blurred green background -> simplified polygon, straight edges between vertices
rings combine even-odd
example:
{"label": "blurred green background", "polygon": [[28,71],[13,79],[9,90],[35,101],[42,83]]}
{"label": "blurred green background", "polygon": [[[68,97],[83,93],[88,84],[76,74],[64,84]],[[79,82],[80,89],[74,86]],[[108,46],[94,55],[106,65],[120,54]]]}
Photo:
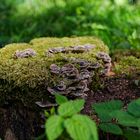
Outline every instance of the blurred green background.
{"label": "blurred green background", "polygon": [[1,47],[8,43],[15,42],[27,42],[36,37],[51,36],[63,37],[64,36],[92,36],[92,35],[100,37],[111,49],[118,48],[140,48],[140,4],[139,0],[0,0],[0,45]]}

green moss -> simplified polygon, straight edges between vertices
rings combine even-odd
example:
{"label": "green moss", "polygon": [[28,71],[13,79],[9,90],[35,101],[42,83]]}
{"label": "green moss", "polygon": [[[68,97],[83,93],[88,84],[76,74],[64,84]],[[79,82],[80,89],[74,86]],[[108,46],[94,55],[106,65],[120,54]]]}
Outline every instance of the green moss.
{"label": "green moss", "polygon": [[112,60],[119,61],[120,61],[121,58],[127,56],[127,57],[130,56],[135,56],[136,58],[140,58],[140,48],[138,49],[139,48],[136,49],[133,48],[129,49],[117,49],[111,52],[111,54],[110,54],[112,58]]}
{"label": "green moss", "polygon": [[117,62],[114,68],[114,71],[118,74],[123,74],[121,73],[127,74],[131,74],[140,73],[140,59],[133,56],[128,56],[126,57],[122,57],[118,63]]}
{"label": "green moss", "polygon": [[[21,93],[25,88],[28,89],[33,89],[39,91],[41,91],[41,87],[46,88],[46,86],[53,82],[52,79],[49,69],[50,64],[54,63],[60,65],[66,63],[63,59],[64,56],[69,57],[81,58],[87,60],[94,61],[92,62],[98,61],[96,58],[96,54],[99,52],[104,52],[108,53],[108,49],[101,40],[98,39],[93,37],[84,37],[68,38],[64,37],[66,38],[44,38],[34,39],[28,44],[25,43],[13,44],[6,45],[4,48],[0,49],[0,94],[5,93],[9,93],[14,95],[13,90],[21,89]],[[86,53],[80,54],[73,53],[65,54],[55,54],[55,57],[50,57],[45,56],[45,51],[50,48],[57,47],[65,47],[78,45],[82,45],[83,44],[93,44],[97,47],[94,48],[90,51]],[[13,59],[13,54],[18,50],[24,50],[28,48],[33,48],[37,53],[38,54],[34,57],[26,58]],[[33,94],[36,92],[32,90]]]}
{"label": "green moss", "polygon": [[95,37],[74,37],[70,38],[66,37],[62,38],[52,38],[46,37],[48,38],[39,38],[31,40],[30,43],[31,44],[35,46],[39,46],[40,48],[40,46],[45,49],[47,48],[60,47],[76,46],[77,45],[90,44],[88,43],[92,44],[95,44],[97,46],[96,49],[97,50],[105,52],[108,52],[108,47],[105,47],[105,45],[102,41]]}

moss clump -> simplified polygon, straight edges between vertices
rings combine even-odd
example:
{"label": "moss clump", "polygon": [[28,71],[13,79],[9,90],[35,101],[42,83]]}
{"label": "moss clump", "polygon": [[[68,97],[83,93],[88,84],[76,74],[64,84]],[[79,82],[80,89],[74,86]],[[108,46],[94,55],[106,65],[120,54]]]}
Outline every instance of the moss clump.
{"label": "moss clump", "polygon": [[130,56],[135,56],[136,58],[140,58],[140,48],[134,48],[136,49],[132,48],[130,49],[117,49],[111,52],[111,54],[112,60],[116,61],[120,61],[122,57],[126,57],[127,55],[127,57]]}
{"label": "moss clump", "polygon": [[[108,49],[101,40],[98,39],[93,37],[84,37],[68,38],[64,37],[66,38],[45,38],[33,39],[29,44],[25,43],[13,44],[6,45],[4,48],[0,49],[0,94],[13,96],[17,93],[14,92],[20,91],[17,98],[21,98],[23,94],[28,94],[28,91],[32,92],[32,96],[33,95],[38,93],[36,96],[42,97],[39,94],[51,83],[55,82],[52,78],[49,69],[51,64],[56,64],[60,66],[66,63],[68,63],[63,59],[64,57],[71,58],[69,57],[79,58],[92,62],[96,62],[103,63],[99,60],[97,60],[96,56],[98,52],[103,52],[108,53]],[[90,44],[95,45],[95,48],[94,48],[88,52],[84,53],[71,53],[63,54],[61,53],[55,54],[55,57],[51,57],[45,56],[45,53],[48,49],[56,47],[66,47],[79,45],[83,45],[85,44]],[[20,51],[24,50],[29,48],[35,50],[37,54],[36,56],[27,58],[21,58],[15,59],[13,56],[17,50]],[[28,95],[23,95],[26,96]],[[29,96],[32,97],[31,95]]]}
{"label": "moss clump", "polygon": [[135,74],[140,73],[140,59],[135,57],[136,56],[129,56],[125,57],[122,57],[118,63],[117,62],[114,68],[114,71],[118,74],[130,74],[128,75],[132,74],[134,75]]}

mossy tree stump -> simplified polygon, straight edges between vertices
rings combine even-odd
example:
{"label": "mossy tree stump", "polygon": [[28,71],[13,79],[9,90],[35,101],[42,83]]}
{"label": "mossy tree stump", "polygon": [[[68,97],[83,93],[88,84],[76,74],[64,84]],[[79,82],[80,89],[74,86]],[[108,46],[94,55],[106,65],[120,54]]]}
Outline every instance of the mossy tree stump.
{"label": "mossy tree stump", "polygon": [[[102,41],[94,37],[82,37],[68,38],[44,38],[34,39],[28,43],[9,44],[0,50],[0,138],[7,140],[11,139],[16,140],[18,139],[23,140],[28,139],[28,140],[32,139],[40,134],[40,125],[42,124],[40,121],[40,112],[42,111],[40,107],[47,107],[54,104],[54,94],[57,92],[71,98],[86,98],[87,93],[92,93],[88,90],[94,89],[98,84],[100,76],[102,77],[106,75],[110,72],[111,64],[111,59],[108,55],[109,51]],[[112,84],[113,78],[118,78],[119,75],[124,74],[128,76],[135,75],[136,84],[139,84],[140,78],[140,67],[139,54],[137,51],[137,56],[120,56],[118,61],[114,63],[112,69],[116,75],[112,77],[106,77],[102,79],[108,79],[106,84]],[[101,95],[97,92],[94,95],[94,97],[90,94],[88,98],[95,98]],[[119,85],[114,85],[113,91]],[[102,93],[107,93],[103,90],[105,89],[101,89]],[[140,89],[138,85],[136,92]],[[107,88],[111,86],[113,85],[108,85]]]}
{"label": "mossy tree stump", "polygon": [[[104,54],[108,54],[108,50],[107,46],[105,46],[103,42],[96,38],[92,37],[79,37],[75,38],[41,38],[32,40],[30,43],[10,44],[6,46],[0,50],[0,93],[1,95],[0,104],[3,104],[7,100],[21,100],[25,105],[29,103],[33,104],[34,103],[43,97],[48,98],[50,95],[47,89],[49,87],[53,88],[53,87],[61,85],[62,82],[70,82],[72,81],[65,80],[64,76],[58,75],[50,69],[63,69],[64,73],[70,71],[74,73],[74,69],[78,71],[78,75],[81,71],[80,67],[82,65],[86,66],[91,65],[88,67],[93,67],[93,69],[99,66],[100,70],[102,73],[108,63],[104,65],[104,60],[103,60]],[[97,56],[100,52],[103,56]],[[72,66],[68,66],[69,63]],[[81,77],[87,75],[81,75]],[[27,52],[27,56],[25,55]]]}
{"label": "mossy tree stump", "polygon": [[[11,139],[17,139],[21,140],[27,139],[29,140],[38,135],[40,130],[40,114],[38,113],[42,111],[41,107],[46,107],[50,105],[50,102],[54,103],[54,94],[57,92],[71,98],[86,98],[86,92],[91,93],[90,90],[94,90],[95,86],[97,88],[100,83],[100,78],[110,73],[111,65],[111,59],[108,54],[110,52],[105,44],[97,38],[91,37],[82,37],[68,38],[64,38],[44,38],[34,39],[28,43],[9,44],[0,50],[0,96],[1,94],[0,103],[0,137],[6,140]],[[135,75],[137,81],[139,81],[140,66],[140,62],[138,57],[130,56],[125,57],[120,57],[118,62],[113,64],[112,70],[116,73],[115,74],[114,78],[122,74],[131,75]],[[93,96],[94,100],[97,99]],[[111,80],[111,77],[107,77]]]}
{"label": "mossy tree stump", "polygon": [[[8,132],[16,139],[27,139],[31,139],[31,136],[37,133],[33,124],[35,117],[36,111],[28,111],[34,109],[38,109],[36,104],[43,107],[47,106],[46,102],[50,101],[54,96],[55,92],[59,92],[60,94],[64,94],[69,97],[73,96],[74,98],[79,97],[85,98],[86,93],[89,89],[89,85],[92,83],[92,79],[96,74],[100,75],[104,75],[109,72],[111,65],[111,60],[108,54],[109,51],[107,46],[100,40],[94,37],[82,37],[68,38],[45,38],[33,39],[30,43],[26,43],[10,44],[1,49],[0,50],[0,105],[3,111],[0,116],[0,120],[3,120],[6,115],[5,120],[3,125],[0,126],[5,126],[5,129],[0,128],[1,132],[0,137],[6,137]],[[30,118],[30,117],[29,112],[34,115]],[[30,121],[25,119],[29,116]],[[30,130],[26,133],[25,129]],[[20,133],[18,134],[18,129],[20,129]],[[25,120],[25,123],[20,122]],[[25,113],[22,112],[26,109]]]}

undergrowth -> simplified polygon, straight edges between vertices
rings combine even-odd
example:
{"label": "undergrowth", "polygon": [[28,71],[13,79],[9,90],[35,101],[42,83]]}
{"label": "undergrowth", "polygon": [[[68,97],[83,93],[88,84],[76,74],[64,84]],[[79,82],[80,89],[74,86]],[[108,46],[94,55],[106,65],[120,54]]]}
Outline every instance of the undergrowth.
{"label": "undergrowth", "polygon": [[[48,140],[54,140],[58,139],[63,140],[98,140],[97,127],[96,129],[95,121],[92,120],[87,116],[78,113],[83,109],[84,105],[84,100],[80,99],[74,100],[68,100],[66,97],[59,94],[55,94],[56,100],[57,105],[58,103],[58,107],[56,111],[53,107],[50,112],[51,113],[49,113],[45,111],[46,120],[45,127],[45,133]],[[112,100],[107,102],[95,103],[93,105],[93,111],[98,117],[99,121],[97,124],[99,132],[99,131],[103,131],[104,138],[110,136],[107,134],[111,134],[115,136],[122,136],[120,137],[125,138],[128,140],[139,140],[140,136],[140,99],[136,99],[138,100],[131,101],[127,106],[128,107],[124,107],[123,102],[119,100]]]}
{"label": "undergrowth", "polygon": [[114,0],[103,1],[101,0],[98,1],[94,0],[62,0],[56,1],[58,0],[45,0],[41,1],[37,0],[36,1],[28,0],[1,0],[0,9],[0,14],[1,18],[0,23],[0,44],[2,45],[13,42],[27,42],[33,38],[37,37],[48,36],[55,36],[59,37],[66,36],[83,36],[87,35],[96,36],[100,37],[111,49],[118,48],[138,48],[140,47],[139,43],[140,39],[140,8],[138,4],[130,5],[127,0],[120,0],[122,1]]}

